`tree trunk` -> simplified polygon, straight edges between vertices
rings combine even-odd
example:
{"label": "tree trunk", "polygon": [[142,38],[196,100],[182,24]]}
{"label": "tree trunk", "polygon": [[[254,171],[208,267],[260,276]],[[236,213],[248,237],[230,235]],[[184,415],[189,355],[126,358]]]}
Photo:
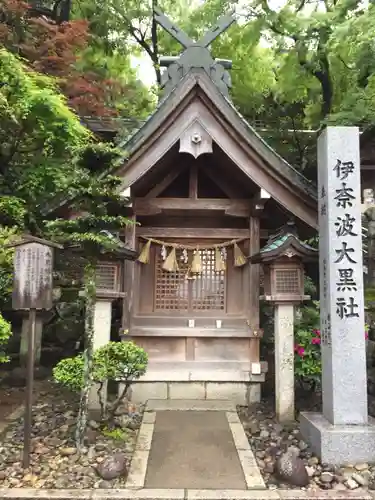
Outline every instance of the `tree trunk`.
{"label": "tree trunk", "polygon": [[81,396],[77,420],[76,435],[76,445],[79,450],[83,447],[88,417],[88,411],[89,395],[92,384],[93,344],[94,332],[94,318],[96,298],[95,266],[91,263],[86,265],[85,269],[84,278],[85,314],[85,330],[84,349],[83,356],[84,360],[83,379],[83,384],[81,392]]}

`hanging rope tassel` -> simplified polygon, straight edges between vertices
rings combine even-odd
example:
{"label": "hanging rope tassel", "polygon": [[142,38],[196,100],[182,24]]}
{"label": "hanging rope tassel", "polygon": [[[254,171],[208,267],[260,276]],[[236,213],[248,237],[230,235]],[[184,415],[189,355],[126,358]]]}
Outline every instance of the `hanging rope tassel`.
{"label": "hanging rope tassel", "polygon": [[194,254],[191,267],[191,272],[197,274],[195,273],[200,273],[202,272],[202,268],[201,255],[199,250],[197,248],[194,253]]}
{"label": "hanging rope tassel", "polygon": [[237,243],[234,243],[234,266],[236,267],[240,267],[246,264],[246,259],[244,255],[239,247]]}
{"label": "hanging rope tassel", "polygon": [[215,250],[215,271],[218,272],[225,271],[226,269],[226,265],[222,256],[220,248],[217,247]]}
{"label": "hanging rope tassel", "polygon": [[176,255],[176,248],[172,246],[172,250],[166,258],[162,267],[164,271],[173,272],[178,271],[179,267],[178,266]]}
{"label": "hanging rope tassel", "polygon": [[146,244],[144,245],[140,254],[137,260],[141,263],[144,264],[148,264],[150,260],[150,254],[151,240],[147,240]]}

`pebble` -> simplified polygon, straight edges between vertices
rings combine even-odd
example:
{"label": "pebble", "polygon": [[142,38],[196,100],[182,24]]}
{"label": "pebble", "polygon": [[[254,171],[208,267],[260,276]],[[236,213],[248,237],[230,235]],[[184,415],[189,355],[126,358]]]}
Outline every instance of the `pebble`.
{"label": "pebble", "polygon": [[359,485],[364,486],[368,486],[369,482],[368,478],[367,478],[363,475],[356,473],[355,472],[352,476],[352,480],[353,478]]}
{"label": "pebble", "polygon": [[67,447],[65,448],[60,448],[60,450],[59,451],[61,455],[65,457],[70,456],[71,456],[77,453],[77,449],[74,447]]}
{"label": "pebble", "polygon": [[368,469],[368,464],[366,463],[359,463],[361,464],[357,464],[353,467],[358,471],[363,471]]}
{"label": "pebble", "polygon": [[[250,408],[240,408],[239,413],[240,418],[248,435],[249,442],[256,458],[265,482],[269,489],[301,489],[296,486],[282,484],[275,472],[275,462],[284,451],[293,449],[303,461],[310,482],[304,489],[318,492],[323,490],[346,491],[350,490],[367,491],[367,489],[375,489],[375,464],[362,463],[352,464],[342,467],[333,467],[328,464],[321,463],[318,457],[314,456],[309,446],[303,439],[301,435],[298,422],[285,425],[276,422],[273,406],[266,401],[252,405]],[[259,429],[259,432],[251,432],[250,429]]]}
{"label": "pebble", "polygon": [[306,470],[309,477],[313,477],[315,475],[316,469],[314,467],[306,466]]}
{"label": "pebble", "polygon": [[333,481],[334,477],[334,475],[332,473],[328,472],[323,472],[320,476],[320,480],[324,483],[331,483]]}
{"label": "pebble", "polygon": [[352,490],[358,488],[358,483],[353,479],[351,478],[346,481],[346,486],[350,489]]}
{"label": "pebble", "polygon": [[[91,421],[88,431],[92,433],[93,442],[79,453],[74,445],[74,436],[75,424],[79,401],[77,396],[63,391],[51,383],[43,399],[43,404],[36,402],[34,408],[36,417],[33,423],[31,442],[31,468],[24,471],[21,464],[23,444],[23,425],[22,418],[12,423],[0,439],[0,484],[2,488],[91,489],[95,488],[110,489],[114,488],[121,489],[125,488],[126,475],[120,477],[111,481],[102,480],[92,466],[117,453],[121,453],[126,456],[127,463],[131,460],[135,447],[137,432],[128,430],[126,441],[116,441],[101,434],[100,427]],[[134,418],[134,427],[139,427],[142,417],[140,413],[136,411]],[[66,411],[67,406],[73,410]]]}
{"label": "pebble", "polygon": [[334,485],[333,489],[337,491],[347,491],[347,489],[345,485],[341,483],[338,483]]}

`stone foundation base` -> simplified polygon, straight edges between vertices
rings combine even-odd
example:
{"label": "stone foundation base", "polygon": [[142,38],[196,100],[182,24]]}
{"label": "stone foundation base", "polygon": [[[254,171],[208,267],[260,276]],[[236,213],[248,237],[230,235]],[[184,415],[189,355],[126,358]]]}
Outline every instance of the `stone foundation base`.
{"label": "stone foundation base", "polygon": [[312,449],[320,458],[323,463],[340,466],[343,465],[375,461],[375,419],[369,417],[369,422],[367,426],[359,425],[332,425],[321,413],[301,413],[300,418],[300,425],[301,433]]}
{"label": "stone foundation base", "polygon": [[145,403],[148,399],[169,400],[230,400],[239,405],[246,405],[260,401],[260,383],[232,382],[209,382],[205,381],[193,382],[177,382],[169,381],[159,382],[137,382],[132,385],[129,396],[131,401],[138,403]]}

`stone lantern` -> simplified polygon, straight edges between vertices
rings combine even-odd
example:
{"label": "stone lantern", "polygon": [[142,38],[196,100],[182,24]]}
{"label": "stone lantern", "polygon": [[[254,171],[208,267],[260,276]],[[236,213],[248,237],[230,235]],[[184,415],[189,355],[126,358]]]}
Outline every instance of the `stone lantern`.
{"label": "stone lantern", "polygon": [[304,262],[316,260],[318,256],[318,251],[298,238],[296,229],[293,223],[287,223],[278,233],[271,237],[265,246],[261,249],[259,253],[250,257],[251,262],[262,264],[264,275],[264,294],[261,299],[274,304],[275,351],[275,372],[276,414],[279,421],[284,422],[294,420],[295,416],[294,401],[294,312],[295,306],[311,297],[304,294]]}

